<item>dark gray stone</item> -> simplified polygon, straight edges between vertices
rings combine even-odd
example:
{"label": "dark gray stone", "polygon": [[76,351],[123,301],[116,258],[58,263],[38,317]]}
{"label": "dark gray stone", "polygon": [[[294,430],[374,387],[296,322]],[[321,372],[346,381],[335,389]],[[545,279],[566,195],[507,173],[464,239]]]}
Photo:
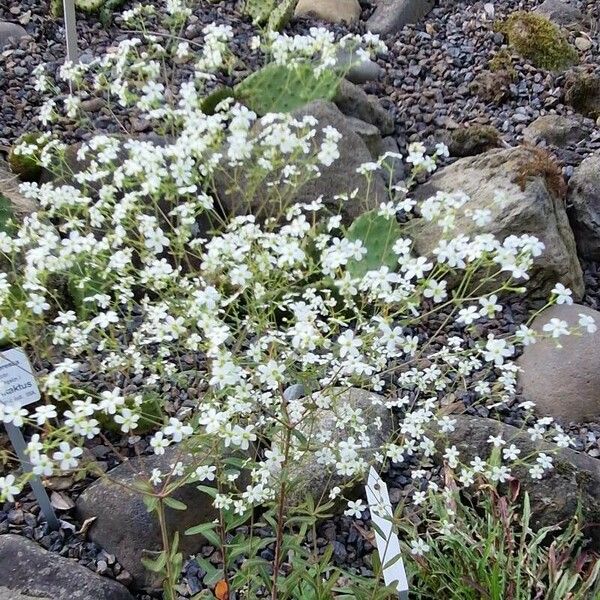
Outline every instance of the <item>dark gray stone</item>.
{"label": "dark gray stone", "polygon": [[580,27],[588,25],[587,20],[583,13],[577,7],[574,2],[567,0],[543,0],[545,1],[534,10],[539,12],[558,25],[562,27]]}
{"label": "dark gray stone", "polygon": [[20,536],[10,534],[0,536],[0,600],[133,600],[132,596],[125,587],[114,581],[97,575],[76,562],[45,550],[32,541]]}
{"label": "dark gray stone", "polygon": [[333,101],[340,110],[347,116],[356,118],[376,126],[383,135],[387,135],[394,132],[394,120],[390,112],[383,108],[376,96],[369,95],[361,88],[348,81],[343,80]]}
{"label": "dark gray stone", "polygon": [[374,12],[367,22],[366,25],[368,31],[382,35],[395,33],[401,29],[406,25],[418,22],[430,12],[434,5],[434,0],[378,0],[376,8]]}
{"label": "dark gray stone", "polygon": [[[77,502],[78,517],[82,520],[98,517],[88,532],[90,539],[115,556],[122,566],[132,574],[134,586],[141,588],[156,588],[160,583],[158,576],[144,569],[141,560],[146,554],[162,550],[161,530],[155,513],[148,513],[141,493],[130,488],[138,481],[148,481],[153,469],[159,469],[164,473],[170,473],[172,464],[182,461],[185,468],[193,468],[194,458],[177,447],[169,447],[163,456],[152,455],[134,458],[120,465],[95,482],[82,493]],[[193,526],[211,521],[218,516],[218,512],[212,505],[212,498],[197,489],[197,484],[188,484],[178,489],[172,496],[187,505],[189,510],[181,511],[166,508],[167,526],[171,536],[177,531],[180,535],[180,549],[186,555],[198,551],[204,540],[201,536],[185,536],[184,531]]]}
{"label": "dark gray stone", "polygon": [[8,22],[0,22],[0,50],[7,45],[18,41],[28,35],[26,30],[22,27],[20,25]]}
{"label": "dark gray stone", "polygon": [[574,116],[552,115],[545,115],[538,118],[523,130],[524,141],[535,142],[541,140],[551,145],[562,148],[585,139],[587,133],[584,129],[582,119]]}
{"label": "dark gray stone", "polygon": [[569,208],[569,215],[574,233],[578,251],[582,258],[596,261],[600,259],[600,154],[586,158],[574,172],[569,182],[569,188],[567,201]]}

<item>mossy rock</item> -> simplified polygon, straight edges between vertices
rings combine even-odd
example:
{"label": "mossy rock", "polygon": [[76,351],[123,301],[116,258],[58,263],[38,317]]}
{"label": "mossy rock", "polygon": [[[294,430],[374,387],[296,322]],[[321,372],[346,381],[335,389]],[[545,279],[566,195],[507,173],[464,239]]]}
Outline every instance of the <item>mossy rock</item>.
{"label": "mossy rock", "polygon": [[[10,151],[8,157],[8,161],[11,171],[17,175],[21,180],[30,182],[39,180],[42,172],[42,168],[39,162],[40,153],[46,143],[40,139],[43,134],[39,132],[30,132],[22,135],[17,139]],[[37,149],[33,155],[18,154],[15,149],[21,144],[34,145]]]}
{"label": "mossy rock", "polygon": [[498,28],[506,35],[510,46],[523,57],[531,61],[534,66],[549,70],[560,70],[570,67],[578,62],[578,52],[568,41],[561,29],[544,16],[535,12],[518,11],[510,15]]}
{"label": "mossy rock", "polygon": [[596,119],[600,117],[600,77],[593,74],[575,71],[568,74],[565,81],[565,101],[577,112],[589,118]]}

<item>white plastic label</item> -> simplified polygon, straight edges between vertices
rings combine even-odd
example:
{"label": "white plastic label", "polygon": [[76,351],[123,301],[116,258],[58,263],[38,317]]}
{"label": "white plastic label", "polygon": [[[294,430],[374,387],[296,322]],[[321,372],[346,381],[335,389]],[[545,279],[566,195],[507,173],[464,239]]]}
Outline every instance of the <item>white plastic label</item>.
{"label": "white plastic label", "polygon": [[376,525],[375,536],[377,548],[383,569],[384,581],[387,586],[395,585],[401,600],[408,600],[408,593],[409,589],[404,566],[401,556],[399,539],[392,526],[393,513],[387,486],[379,476],[373,467],[370,468],[366,490],[372,521]]}
{"label": "white plastic label", "polygon": [[0,403],[7,405],[15,405],[23,407],[36,402],[40,399],[40,393],[31,366],[27,357],[23,350],[14,348],[0,352]]}

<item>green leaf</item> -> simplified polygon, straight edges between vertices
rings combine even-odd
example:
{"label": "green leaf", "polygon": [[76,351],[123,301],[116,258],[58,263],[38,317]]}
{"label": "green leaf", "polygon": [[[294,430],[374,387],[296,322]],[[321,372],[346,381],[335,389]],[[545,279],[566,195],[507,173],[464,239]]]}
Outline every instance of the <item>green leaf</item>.
{"label": "green leaf", "polygon": [[282,65],[271,63],[247,77],[234,88],[236,99],[261,116],[271,112],[288,113],[314,100],[321,99],[331,99],[335,95],[342,76],[334,70],[326,70],[316,76],[313,64],[307,62],[293,65]]}
{"label": "green leaf", "polygon": [[14,214],[12,204],[9,199],[4,196],[0,193],[0,231],[11,234],[15,228],[12,227],[10,222],[14,219]]}
{"label": "green leaf", "polygon": [[217,547],[221,545],[221,541],[215,530],[216,525],[213,523],[204,523],[190,528],[185,531],[185,535],[201,535],[206,538],[208,542],[212,545]]}
{"label": "green leaf", "polygon": [[280,0],[279,4],[272,10],[268,20],[268,28],[273,31],[281,31],[288,23],[292,18],[298,0]]}
{"label": "green leaf", "polygon": [[165,504],[171,508],[176,510],[183,511],[187,509],[187,506],[182,502],[171,497],[165,497],[163,500]]}
{"label": "green leaf", "polygon": [[383,266],[387,266],[393,272],[398,264],[396,255],[393,251],[394,244],[401,236],[401,229],[395,218],[388,218],[377,214],[377,209],[363,214],[354,221],[348,230],[346,237],[351,241],[361,240],[367,250],[367,254],[359,261],[352,259],[348,262],[347,269],[351,276],[360,279],[369,271],[378,269]]}
{"label": "green leaf", "polygon": [[153,559],[141,557],[141,561],[145,568],[153,572],[161,572],[164,568],[166,564],[167,560],[167,555],[165,551],[159,553],[157,558],[153,560]]}

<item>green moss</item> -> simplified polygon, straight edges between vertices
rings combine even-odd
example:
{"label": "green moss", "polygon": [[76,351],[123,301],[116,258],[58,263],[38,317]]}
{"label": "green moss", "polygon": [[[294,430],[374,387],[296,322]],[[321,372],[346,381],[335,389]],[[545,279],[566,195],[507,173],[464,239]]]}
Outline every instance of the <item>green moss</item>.
{"label": "green moss", "polygon": [[494,55],[489,61],[488,66],[490,71],[495,72],[506,72],[514,81],[517,77],[517,72],[513,65],[511,54],[506,48],[503,48]]}
{"label": "green moss", "polygon": [[452,132],[448,146],[451,156],[463,157],[476,155],[496,147],[500,145],[500,135],[498,131],[495,127],[487,125],[473,125],[469,127],[456,129]]}
{"label": "green moss", "polygon": [[566,102],[576,111],[589,118],[596,119],[600,116],[600,79],[598,76],[588,73],[575,72],[568,75],[565,85],[566,90],[565,95]]}
{"label": "green moss", "polygon": [[[8,161],[11,171],[17,175],[24,181],[36,181],[40,178],[42,169],[39,163],[40,153],[46,142],[40,139],[43,134],[39,132],[31,132],[23,134],[19,137],[11,149],[8,156]],[[20,154],[15,150],[21,143],[37,147],[34,154]]]}
{"label": "green moss", "polygon": [[13,227],[11,227],[11,222],[14,217],[11,201],[1,194],[0,195],[0,231],[8,233],[13,233]]}
{"label": "green moss", "polygon": [[578,60],[578,55],[576,49],[570,45],[563,33],[558,27],[543,15],[533,12],[517,11],[509,16],[507,20],[502,23],[499,28],[507,37],[510,46],[523,57],[529,60],[537,67],[552,70],[559,70],[574,65]]}

